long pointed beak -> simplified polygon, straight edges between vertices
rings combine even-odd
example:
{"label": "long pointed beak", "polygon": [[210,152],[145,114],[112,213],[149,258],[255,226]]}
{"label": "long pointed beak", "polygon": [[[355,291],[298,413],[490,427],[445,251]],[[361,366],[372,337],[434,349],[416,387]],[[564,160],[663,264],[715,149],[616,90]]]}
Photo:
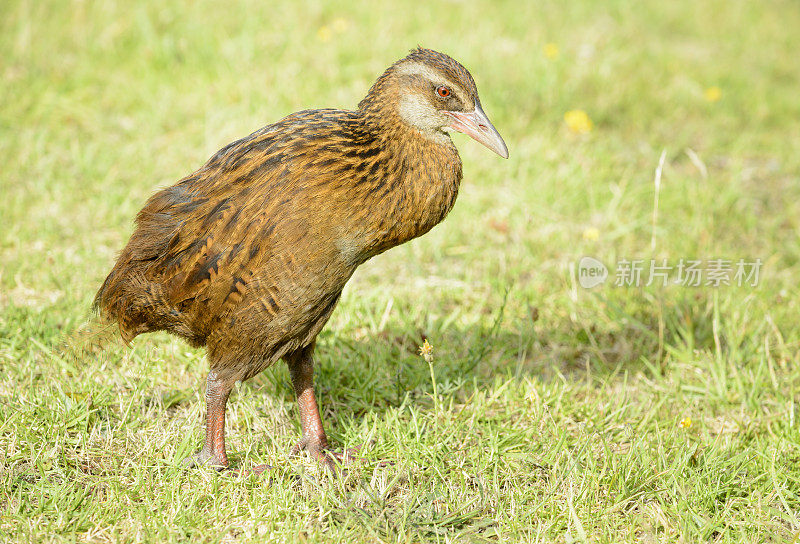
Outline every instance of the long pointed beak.
{"label": "long pointed beak", "polygon": [[451,119],[448,126],[471,137],[504,158],[509,158],[508,149],[503,139],[483,111],[479,102],[473,112],[466,112],[444,111]]}

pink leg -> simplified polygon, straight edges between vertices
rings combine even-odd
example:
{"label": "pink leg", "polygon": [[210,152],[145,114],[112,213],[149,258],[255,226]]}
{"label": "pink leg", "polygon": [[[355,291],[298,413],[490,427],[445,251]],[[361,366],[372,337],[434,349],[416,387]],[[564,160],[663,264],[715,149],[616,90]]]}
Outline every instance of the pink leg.
{"label": "pink leg", "polygon": [[227,468],[229,464],[226,453],[225,442],[225,412],[227,402],[234,382],[227,382],[218,378],[216,372],[212,370],[207,377],[206,400],[207,407],[206,418],[206,431],[204,445],[201,451],[184,461],[187,466],[194,467],[204,465],[208,465],[221,470]]}
{"label": "pink leg", "polygon": [[313,343],[305,348],[295,351],[286,358],[298,403],[301,418],[302,438],[293,448],[292,455],[298,454],[300,450],[306,450],[315,458],[335,473],[337,464],[345,461],[345,456],[339,453],[330,451],[327,437],[323,427],[313,388],[313,355],[314,345]]}
{"label": "pink leg", "polygon": [[307,449],[318,458],[328,446],[328,440],[323,428],[313,388],[313,355],[314,343],[304,348],[293,352],[286,358],[293,386],[297,399],[301,418],[302,436],[300,441],[294,448],[292,454],[296,453],[303,449]]}

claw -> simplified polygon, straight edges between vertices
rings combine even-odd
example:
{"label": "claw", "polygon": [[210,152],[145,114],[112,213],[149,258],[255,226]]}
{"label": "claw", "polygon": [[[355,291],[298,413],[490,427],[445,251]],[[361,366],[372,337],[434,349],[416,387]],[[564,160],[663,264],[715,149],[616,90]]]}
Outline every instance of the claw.
{"label": "claw", "polygon": [[227,469],[229,465],[227,458],[220,458],[204,449],[186,458],[182,462],[183,466],[190,468],[196,468],[204,466],[208,466],[213,468],[220,472]]}
{"label": "claw", "polygon": [[261,464],[250,468],[228,469],[228,471],[231,475],[244,478],[254,475],[258,476],[272,469],[273,467],[267,464]]}
{"label": "claw", "polygon": [[307,437],[305,437],[293,446],[289,456],[297,456],[303,450],[309,453],[310,456],[328,468],[332,474],[337,475],[343,469],[349,466],[356,461],[366,461],[365,458],[357,456],[358,452],[361,450],[361,446],[349,449],[342,452],[332,450],[327,446],[322,446],[312,441]]}

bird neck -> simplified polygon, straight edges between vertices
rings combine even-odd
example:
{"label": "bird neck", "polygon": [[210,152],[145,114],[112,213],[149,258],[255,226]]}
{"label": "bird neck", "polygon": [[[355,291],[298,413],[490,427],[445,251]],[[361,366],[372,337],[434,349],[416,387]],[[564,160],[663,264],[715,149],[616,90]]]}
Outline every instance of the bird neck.
{"label": "bird neck", "polygon": [[362,209],[373,210],[378,217],[373,215],[364,249],[365,259],[424,234],[444,219],[453,206],[458,192],[462,174],[460,156],[447,135],[445,143],[435,141],[403,122],[396,110],[388,104],[382,104],[383,108],[369,108],[359,111],[364,125],[373,138],[373,145],[380,149],[369,168],[375,174],[362,177],[357,186]]}

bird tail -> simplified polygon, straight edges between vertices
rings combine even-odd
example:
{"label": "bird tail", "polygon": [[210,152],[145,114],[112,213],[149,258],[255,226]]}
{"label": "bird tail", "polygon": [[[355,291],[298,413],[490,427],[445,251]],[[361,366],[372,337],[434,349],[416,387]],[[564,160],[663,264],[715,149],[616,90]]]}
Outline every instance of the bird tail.
{"label": "bird tail", "polygon": [[163,285],[147,280],[142,273],[131,273],[119,274],[123,279],[116,282],[117,270],[116,266],[98,292],[93,303],[93,309],[103,318],[118,325],[120,335],[127,345],[138,335],[156,330],[172,329],[179,314],[174,310],[164,294]]}
{"label": "bird tail", "polygon": [[114,323],[98,316],[93,316],[76,329],[66,334],[61,340],[57,355],[60,360],[66,363],[68,369],[74,372],[81,366],[81,362],[91,358],[96,358],[111,344],[118,341],[117,328]]}

